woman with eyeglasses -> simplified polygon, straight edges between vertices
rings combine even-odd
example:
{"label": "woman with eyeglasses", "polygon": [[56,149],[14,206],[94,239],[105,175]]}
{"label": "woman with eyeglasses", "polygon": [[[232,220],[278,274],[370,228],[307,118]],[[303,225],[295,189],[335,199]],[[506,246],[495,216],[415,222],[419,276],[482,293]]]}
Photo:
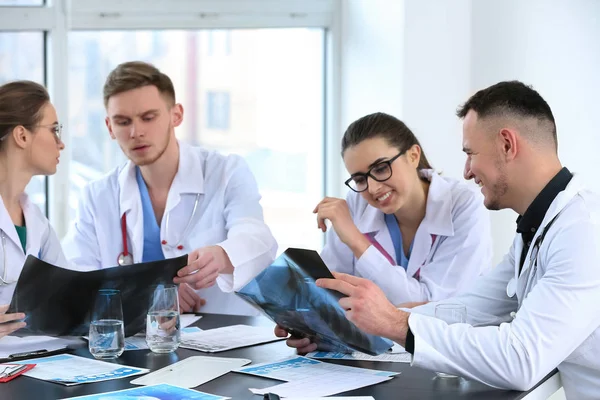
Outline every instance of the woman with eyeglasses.
{"label": "woman with eyeglasses", "polygon": [[[402,121],[383,113],[375,113],[359,119],[349,126],[342,139],[342,158],[351,177],[344,183],[351,189],[346,199],[325,197],[315,208],[318,227],[327,233],[327,240],[321,256],[331,270],[367,278],[379,286],[393,304],[416,304],[444,299],[466,289],[475,277],[491,267],[492,246],[489,217],[481,195],[461,181],[441,176],[432,169],[415,135]],[[333,229],[327,229],[326,220],[330,221]]]}
{"label": "woman with eyeglasses", "polygon": [[18,321],[26,317],[21,313],[5,314],[27,255],[31,254],[51,264],[65,266],[67,262],[62,251],[60,243],[48,220],[42,212],[29,198],[25,192],[25,188],[34,175],[51,175],[56,172],[61,150],[65,149],[60,137],[61,129],[54,106],[51,104],[48,93],[44,87],[31,81],[15,81],[0,86],[0,265],[0,332],[0,338],[25,326],[25,322]]}

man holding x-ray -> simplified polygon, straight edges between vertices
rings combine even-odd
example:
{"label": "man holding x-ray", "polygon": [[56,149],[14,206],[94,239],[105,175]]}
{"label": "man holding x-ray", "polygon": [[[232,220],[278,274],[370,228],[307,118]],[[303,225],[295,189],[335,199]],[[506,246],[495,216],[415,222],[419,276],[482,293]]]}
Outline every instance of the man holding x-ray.
{"label": "man holding x-ray", "polygon": [[[465,177],[479,183],[488,209],[511,208],[520,215],[513,246],[500,264],[474,282],[471,290],[459,296],[413,309],[410,313],[389,303],[381,290],[370,281],[345,274],[337,274],[336,278],[317,281],[318,286],[339,291],[348,296],[339,300],[348,318],[365,332],[386,337],[403,345],[413,356],[412,365],[471,378],[498,388],[528,390],[557,367],[568,399],[596,399],[600,397],[600,310],[597,305],[600,300],[600,197],[586,190],[580,177],[561,165],[557,152],[556,126],[550,107],[536,91],[519,82],[502,82],[478,92],[460,108],[458,115],[463,119],[463,149],[466,153]],[[458,303],[467,307],[467,323],[449,324],[433,317],[436,304]],[[302,351],[312,351],[317,347],[306,339],[289,339],[288,344]],[[284,336],[279,327],[275,333]]]}
{"label": "man holding x-ray", "polygon": [[129,62],[120,65],[108,75],[104,88],[104,101],[107,113],[106,124],[111,138],[116,140],[130,162],[115,169],[103,178],[88,185],[80,202],[76,221],[63,244],[66,255],[76,266],[104,268],[165,259],[189,254],[188,265],[179,271],[174,283],[180,284],[180,307],[182,311],[198,311],[231,314],[253,314],[257,312],[232,292],[244,285],[273,261],[278,245],[264,222],[256,181],[243,159],[235,155],[226,156],[178,142],[174,130],[183,121],[183,107],[175,101],[175,92],[170,78],[151,65],[143,62]]}

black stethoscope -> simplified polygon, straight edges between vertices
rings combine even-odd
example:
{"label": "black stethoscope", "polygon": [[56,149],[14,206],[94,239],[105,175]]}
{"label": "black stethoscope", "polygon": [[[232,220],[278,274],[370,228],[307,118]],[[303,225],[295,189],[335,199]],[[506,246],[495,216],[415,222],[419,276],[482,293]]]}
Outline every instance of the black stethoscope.
{"label": "black stethoscope", "polygon": [[[544,238],[549,229],[556,220],[560,214],[559,212],[546,226],[542,232],[537,238],[531,250],[529,261],[528,275],[526,283],[524,290],[524,293],[528,293],[528,289],[529,289],[532,283],[537,271],[538,259],[539,250],[542,244]],[[516,294],[518,277],[517,274],[517,269],[515,269],[515,277],[511,278],[507,286],[506,292],[508,297],[512,298]],[[514,317],[513,313],[510,314]]]}
{"label": "black stethoscope", "polygon": [[[127,228],[126,215],[124,212],[121,218],[121,227],[123,251],[117,256],[117,264],[120,266],[132,265],[134,262],[133,255],[129,251],[127,241]],[[180,238],[175,245],[169,246],[183,251],[184,247],[181,243],[182,239],[187,236],[189,230],[190,230],[192,222],[197,211],[200,196],[199,192],[196,196],[191,216]],[[170,218],[170,213],[167,213],[165,222],[166,226],[166,231],[168,231]],[[164,240],[160,243],[164,246],[169,244]]]}

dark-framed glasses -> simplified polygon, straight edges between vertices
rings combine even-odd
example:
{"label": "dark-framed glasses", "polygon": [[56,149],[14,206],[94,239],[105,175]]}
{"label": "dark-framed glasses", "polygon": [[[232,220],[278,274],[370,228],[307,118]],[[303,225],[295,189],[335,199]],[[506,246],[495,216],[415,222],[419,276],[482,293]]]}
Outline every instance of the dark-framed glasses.
{"label": "dark-framed glasses", "polygon": [[356,192],[362,192],[368,189],[368,177],[370,177],[376,181],[383,182],[389,179],[392,175],[392,162],[404,154],[407,150],[403,150],[395,156],[388,160],[382,161],[374,165],[365,173],[359,172],[352,174],[350,178],[345,181],[345,184],[352,190]]}

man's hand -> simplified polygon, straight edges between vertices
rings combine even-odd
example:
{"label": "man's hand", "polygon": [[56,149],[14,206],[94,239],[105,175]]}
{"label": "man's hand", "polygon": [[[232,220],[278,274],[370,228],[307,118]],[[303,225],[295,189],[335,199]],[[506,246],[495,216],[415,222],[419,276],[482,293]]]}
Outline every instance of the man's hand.
{"label": "man's hand", "polygon": [[347,203],[344,199],[326,197],[318,203],[313,212],[317,214],[317,222],[318,228],[325,232],[327,229],[325,219],[331,221],[333,228],[342,242],[348,246],[353,252],[358,259],[371,244],[358,229],[352,219]]}
{"label": "man's hand", "polygon": [[2,305],[0,308],[0,338],[8,335],[17,330],[26,326],[26,322],[19,322],[18,320],[25,318],[25,314],[21,313],[12,313],[8,314],[4,313],[8,310],[9,305]]}
{"label": "man's hand", "polygon": [[[288,346],[296,349],[299,354],[305,354],[317,350],[317,344],[312,342],[307,338],[298,338],[291,335],[286,342]],[[281,326],[277,325],[274,330],[275,336],[284,338],[288,336],[288,332]]]}
{"label": "man's hand", "polygon": [[320,279],[315,283],[320,287],[335,290],[347,296],[339,300],[339,304],[346,310],[346,317],[361,330],[367,333],[388,338],[404,346],[408,329],[408,313],[399,310],[387,300],[386,296],[378,286],[369,280],[346,274],[333,272],[336,279]]}
{"label": "man's hand", "polygon": [[190,312],[199,312],[201,307],[206,304],[206,300],[202,298],[196,293],[194,289],[190,288],[188,284],[183,283],[179,285],[179,307],[181,313]]}
{"label": "man's hand", "polygon": [[215,245],[197,249],[188,254],[188,265],[178,271],[177,276],[173,280],[175,284],[188,283],[192,288],[197,289],[207,288],[214,285],[219,274],[224,273],[226,274],[233,273],[233,266],[228,256],[223,248]]}

